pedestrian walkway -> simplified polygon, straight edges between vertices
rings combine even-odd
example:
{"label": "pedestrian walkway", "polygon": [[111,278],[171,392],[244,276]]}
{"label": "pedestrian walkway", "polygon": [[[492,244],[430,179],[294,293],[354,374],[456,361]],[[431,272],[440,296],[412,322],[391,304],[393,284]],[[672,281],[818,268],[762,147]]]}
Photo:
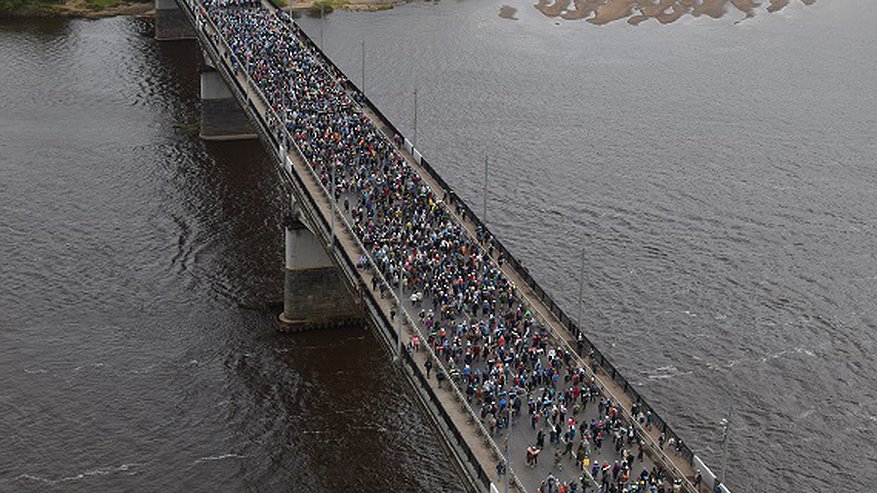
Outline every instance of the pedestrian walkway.
{"label": "pedestrian walkway", "polygon": [[[471,412],[476,432],[487,432],[489,450],[503,455],[507,439],[512,476],[526,490],[578,492],[586,488],[629,492],[690,490],[691,467],[670,451],[675,447],[650,426],[651,418],[605,375],[592,373],[591,363],[574,352],[571,337],[493,246],[492,237],[469,220],[403,147],[401,136],[393,135],[370,108],[360,107],[356,94],[345,91],[342,77],[307,48],[307,40],[287,15],[252,0],[207,0],[199,14],[209,16],[208,34],[221,38],[239,84],[255,86],[254,108],[292,151],[289,158],[324,217],[339,214],[339,243],[347,255],[358,254],[361,276],[392,321],[404,316],[409,327],[405,342],[431,378],[430,385],[452,390],[465,404],[455,412],[453,403],[445,406],[459,421]],[[503,484],[504,461],[479,452],[477,461]],[[402,308],[395,301],[396,292],[402,292]]]}

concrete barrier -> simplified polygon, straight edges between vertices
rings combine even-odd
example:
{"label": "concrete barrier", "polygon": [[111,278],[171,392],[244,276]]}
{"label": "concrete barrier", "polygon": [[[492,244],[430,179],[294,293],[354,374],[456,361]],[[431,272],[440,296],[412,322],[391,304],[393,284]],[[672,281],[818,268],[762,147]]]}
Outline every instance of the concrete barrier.
{"label": "concrete barrier", "polygon": [[[710,487],[712,489],[714,489],[718,478],[716,476],[702,460],[696,455],[693,456],[693,465],[695,469],[700,471],[703,479],[703,483]],[[722,493],[731,493],[724,484],[719,484],[719,491]]]}

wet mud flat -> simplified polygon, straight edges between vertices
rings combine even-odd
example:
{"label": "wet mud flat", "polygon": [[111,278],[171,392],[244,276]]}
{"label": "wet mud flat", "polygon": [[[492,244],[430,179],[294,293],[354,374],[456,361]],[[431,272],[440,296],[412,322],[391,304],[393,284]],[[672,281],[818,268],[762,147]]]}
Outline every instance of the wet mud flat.
{"label": "wet mud flat", "polygon": [[[788,6],[792,0],[771,0],[765,5],[755,0],[583,0],[540,0],[534,7],[548,17],[560,17],[567,20],[583,20],[598,25],[603,25],[615,21],[626,19],[628,23],[636,25],[650,19],[654,19],[663,24],[673,23],[688,14],[697,17],[704,16],[717,19],[735,11],[742,13],[746,18],[754,16],[762,5],[767,12],[777,12]],[[808,6],[815,4],[816,0],[797,0]]]}

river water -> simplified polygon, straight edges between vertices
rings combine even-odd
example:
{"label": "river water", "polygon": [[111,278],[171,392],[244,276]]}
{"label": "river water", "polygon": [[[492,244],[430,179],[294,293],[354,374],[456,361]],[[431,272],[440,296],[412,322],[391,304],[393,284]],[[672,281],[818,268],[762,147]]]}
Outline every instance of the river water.
{"label": "river water", "polygon": [[426,416],[414,404],[410,389],[398,379],[390,359],[367,329],[360,327],[288,336],[277,334],[270,303],[282,299],[282,205],[286,203],[272,165],[258,143],[206,144],[183,128],[198,121],[198,48],[193,42],[158,44],[151,39],[151,23],[142,19],[116,18],[97,21],[72,20],[6,21],[0,24],[0,88],[0,396],[0,491],[391,491],[458,491],[462,486]]}
{"label": "river water", "polygon": [[[526,2],[511,2],[517,21],[499,17],[499,4],[480,2],[417,3],[379,13],[333,13],[322,21],[305,17],[300,23],[358,83],[363,39],[366,47],[366,91],[406,135],[413,136],[413,88],[418,87],[417,143],[432,163],[476,210],[481,205],[484,155],[490,156],[488,223],[571,315],[576,313],[581,255],[585,255],[584,320],[593,339],[708,464],[720,469],[719,422],[732,407],[727,479],[735,491],[838,491],[877,481],[877,364],[872,357],[877,337],[877,199],[877,99],[872,82],[877,79],[877,4],[823,1],[739,20],[684,17],[671,25],[611,23],[603,26],[545,16]],[[279,224],[283,198],[273,166],[257,143],[204,144],[189,130],[198,120],[198,49],[192,42],[154,43],[148,21],[117,17],[105,20],[17,20],[0,23],[0,252],[0,491],[178,490],[457,491],[462,487],[429,425],[374,337],[361,327],[291,336],[277,335],[270,303],[280,299],[282,246]]]}
{"label": "river water", "polygon": [[582,254],[585,261],[583,321],[591,337],[715,472],[721,470],[720,421],[731,413],[726,479],[734,491],[843,491],[877,483],[877,251],[877,55],[877,2],[819,0],[809,7],[796,0],[775,14],[760,6],[749,19],[726,3],[729,13],[719,20],[686,16],[671,24],[613,22],[603,26],[546,16],[526,0],[507,2],[517,20],[501,18],[499,2],[419,2],[389,11],[369,14],[335,12],[323,20],[304,16],[300,22],[356,84],[361,81],[363,40],[365,44],[365,91],[406,136],[414,137],[414,88],[417,92],[417,144],[433,166],[479,214],[483,197],[485,156],[489,157],[488,223],[572,317],[576,316]]}

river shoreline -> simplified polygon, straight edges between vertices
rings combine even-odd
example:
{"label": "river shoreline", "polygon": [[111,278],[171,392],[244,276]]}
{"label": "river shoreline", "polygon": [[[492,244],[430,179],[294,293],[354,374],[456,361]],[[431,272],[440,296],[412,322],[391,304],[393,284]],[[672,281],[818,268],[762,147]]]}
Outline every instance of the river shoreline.
{"label": "river shoreline", "polygon": [[[285,9],[295,12],[307,12],[318,15],[322,5],[326,14],[334,10],[361,11],[373,11],[388,10],[393,8],[398,5],[402,5],[409,2],[404,0],[355,0],[351,1],[339,0],[286,0]],[[433,4],[439,0],[432,0]]]}
{"label": "river shoreline", "polygon": [[121,2],[115,3],[99,2],[87,0],[72,0],[61,3],[45,3],[32,1],[22,5],[7,9],[0,9],[0,18],[40,18],[55,17],[96,19],[124,15],[143,17],[152,17],[154,13],[154,3],[150,1]]}
{"label": "river shoreline", "polygon": [[[120,1],[116,3],[112,0],[71,0],[60,3],[48,3],[37,0],[25,0],[22,5],[6,5],[0,0],[0,18],[28,18],[51,17],[86,18],[93,19],[110,17],[122,15],[129,15],[141,17],[154,17],[154,2],[150,0],[140,1]],[[318,1],[312,0],[291,0],[283,7],[299,15],[306,13],[318,16],[322,5],[326,14],[334,10],[363,11],[374,11],[387,10],[407,2],[404,1],[368,0],[356,0],[348,2],[341,0]]]}

